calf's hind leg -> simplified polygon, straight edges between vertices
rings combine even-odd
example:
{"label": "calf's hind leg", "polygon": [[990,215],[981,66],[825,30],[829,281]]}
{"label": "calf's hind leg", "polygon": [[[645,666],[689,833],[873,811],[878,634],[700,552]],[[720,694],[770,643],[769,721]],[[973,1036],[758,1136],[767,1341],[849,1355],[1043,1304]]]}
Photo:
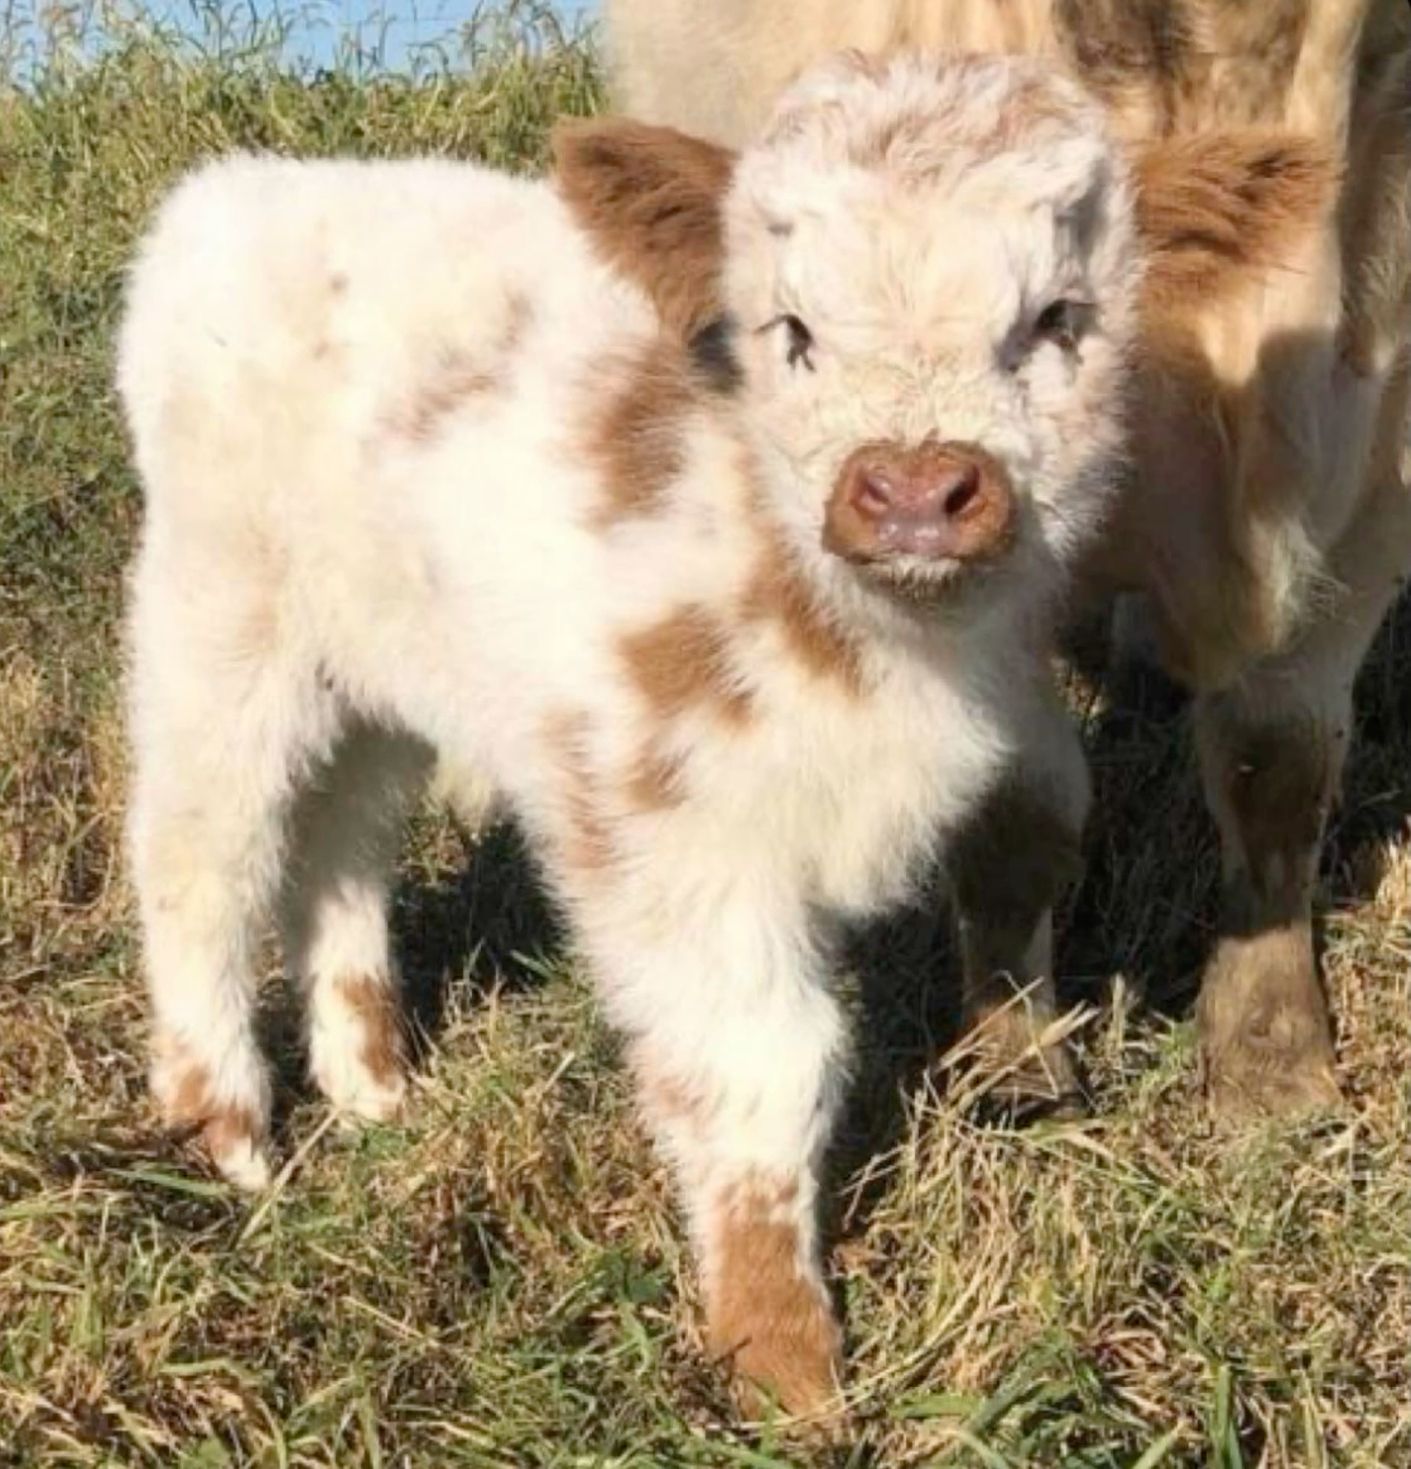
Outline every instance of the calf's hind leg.
{"label": "calf's hind leg", "polygon": [[220,595],[198,606],[175,571],[160,571],[148,552],[138,568],[133,636],[133,722],[135,770],[129,837],[143,930],[154,1026],[151,1084],[169,1122],[201,1130],[215,1164],[235,1184],[254,1189],[267,1183],[270,1087],[253,1024],[256,949],[278,885],[287,807],[295,777],[326,744],[333,717],[313,678],[302,679],[265,635],[270,622],[268,593],[231,576],[214,581]]}
{"label": "calf's hind leg", "polygon": [[391,881],[402,828],[410,803],[431,770],[432,751],[413,737],[359,720],[348,730],[331,759],[301,795],[292,824],[290,855],[282,909],[286,961],[307,997],[311,1071],[318,1086],[339,1110],[366,1120],[387,1120],[399,1110],[407,1086],[398,976],[389,947],[388,918]]}

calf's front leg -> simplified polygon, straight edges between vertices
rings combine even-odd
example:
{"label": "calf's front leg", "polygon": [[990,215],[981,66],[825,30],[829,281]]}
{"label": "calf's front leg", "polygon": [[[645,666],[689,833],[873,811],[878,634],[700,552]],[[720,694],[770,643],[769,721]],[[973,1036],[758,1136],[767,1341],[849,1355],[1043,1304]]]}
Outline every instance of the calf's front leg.
{"label": "calf's front leg", "polygon": [[1056,900],[1081,871],[1081,833],[1088,802],[1088,777],[1076,734],[1056,704],[1045,700],[1032,725],[1030,747],[1021,751],[951,842],[947,865],[956,908],[963,975],[963,1021],[982,1066],[994,1078],[986,1097],[1020,1113],[1078,1103],[1080,1087],[1067,1044],[1041,1039],[1057,1016],[1052,947],[1052,909]]}
{"label": "calf's front leg", "polygon": [[742,896],[723,906],[708,905],[682,924],[674,942],[637,945],[625,953],[597,957],[611,1009],[627,1029],[645,1117],[674,1169],[699,1261],[709,1352],[733,1369],[747,1410],[775,1401],[787,1412],[808,1415],[826,1411],[837,1393],[841,1337],[822,1274],[817,1217],[819,1171],[844,1077],[845,1026],[802,925],[774,922]]}

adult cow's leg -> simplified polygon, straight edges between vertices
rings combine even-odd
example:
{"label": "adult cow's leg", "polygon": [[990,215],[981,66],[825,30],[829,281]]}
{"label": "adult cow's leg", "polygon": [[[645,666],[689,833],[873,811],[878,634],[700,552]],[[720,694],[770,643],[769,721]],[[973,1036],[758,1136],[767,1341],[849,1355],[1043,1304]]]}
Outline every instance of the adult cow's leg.
{"label": "adult cow's leg", "polygon": [[1332,1102],[1337,1096],[1331,1023],[1315,964],[1311,904],[1321,838],[1351,733],[1353,685],[1358,668],[1411,556],[1411,498],[1400,463],[1400,428],[1380,456],[1380,478],[1332,556],[1330,569],[1342,592],[1288,653],[1258,664],[1228,690],[1200,699],[1195,715],[1206,795],[1221,832],[1224,882],[1220,934],[1202,984],[1199,1013],[1203,1065],[1211,1104],[1219,1113],[1285,1113]]}
{"label": "adult cow's leg", "polygon": [[1045,695],[1029,726],[1028,742],[1011,767],[953,841],[947,863],[957,910],[963,973],[963,1018],[983,1067],[996,1079],[986,1095],[1006,1106],[1028,1110],[1075,1100],[1080,1089],[1067,1045],[1041,1040],[1057,1017],[1052,948],[1053,903],[1081,869],[1081,833],[1088,802],[1087,773],[1077,735],[1055,701]]}

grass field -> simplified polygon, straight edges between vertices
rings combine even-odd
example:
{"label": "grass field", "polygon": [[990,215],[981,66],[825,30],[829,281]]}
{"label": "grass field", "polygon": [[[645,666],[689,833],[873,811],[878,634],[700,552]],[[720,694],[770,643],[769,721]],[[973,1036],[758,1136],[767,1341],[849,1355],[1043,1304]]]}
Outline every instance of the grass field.
{"label": "grass field", "polygon": [[428,808],[410,840],[398,924],[425,1051],[406,1125],[344,1134],[303,1083],[296,1020],[272,983],[267,1017],[282,1082],[279,1142],[290,1165],[274,1193],[252,1205],[215,1181],[152,1117],[143,1088],[144,1004],[120,840],[124,779],[119,690],[121,577],[139,507],[110,388],[112,335],[125,258],[157,194],[193,158],[236,146],[358,154],[445,153],[534,168],[549,118],[598,103],[592,50],[523,15],[516,26],[483,32],[461,74],[280,76],[260,41],[204,58],[127,27],[101,57],[28,59],[25,86],[0,91],[0,1464],[686,1466],[1241,1466],[1411,1466],[1411,854],[1408,850],[1411,684],[1406,629],[1388,628],[1360,684],[1359,744],[1326,862],[1326,959],[1349,1102],[1341,1116],[1234,1136],[1213,1131],[1201,1109],[1188,1010],[1213,907],[1215,859],[1178,702],[1148,689],[1133,712],[1075,685],[1100,787],[1087,883],[1067,916],[1062,945],[1095,1099],[1094,1120],[1016,1131],[978,1126],[930,1064],[947,1043],[953,970],[942,913],[912,913],[859,944],[853,995],[861,1040],[854,1100],[836,1162],[835,1275],[850,1338],[852,1428],[828,1451],[730,1425],[722,1381],[697,1355],[692,1277],[664,1177],[636,1124],[614,1046],[508,832],[476,840]]}

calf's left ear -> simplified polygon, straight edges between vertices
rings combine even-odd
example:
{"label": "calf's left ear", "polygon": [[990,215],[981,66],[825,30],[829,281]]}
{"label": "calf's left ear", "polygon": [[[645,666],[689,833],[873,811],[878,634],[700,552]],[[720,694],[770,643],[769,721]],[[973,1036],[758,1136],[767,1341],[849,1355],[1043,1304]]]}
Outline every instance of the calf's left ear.
{"label": "calf's left ear", "polygon": [[665,326],[686,340],[721,315],[720,278],[723,261],[722,201],[730,183],[735,156],[730,150],[671,129],[618,118],[561,121],[554,129],[551,141],[558,192],[605,260],[648,292]]}

